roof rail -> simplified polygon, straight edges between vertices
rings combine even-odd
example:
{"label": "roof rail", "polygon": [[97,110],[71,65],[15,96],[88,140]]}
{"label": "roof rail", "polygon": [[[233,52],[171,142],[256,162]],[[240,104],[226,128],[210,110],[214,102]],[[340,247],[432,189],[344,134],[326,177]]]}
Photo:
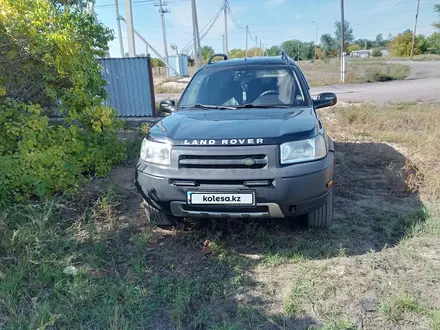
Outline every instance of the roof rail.
{"label": "roof rail", "polygon": [[213,58],[218,57],[222,57],[225,59],[223,60],[228,60],[228,55],[224,54],[220,54],[221,53],[217,54],[213,54],[210,58],[209,57],[208,64],[212,64],[212,62]]}

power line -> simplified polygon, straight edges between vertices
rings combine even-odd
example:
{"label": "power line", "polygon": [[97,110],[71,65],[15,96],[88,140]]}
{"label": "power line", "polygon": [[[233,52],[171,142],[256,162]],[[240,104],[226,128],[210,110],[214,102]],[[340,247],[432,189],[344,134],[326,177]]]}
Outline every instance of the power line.
{"label": "power line", "polygon": [[384,11],[377,14],[369,18],[372,19],[385,13],[390,11],[401,4],[407,1],[408,0],[405,0],[401,1],[389,8]]}
{"label": "power line", "polygon": [[[221,14],[223,9],[223,5],[222,5],[218,12],[214,15],[214,16],[203,28],[200,32],[201,32],[207,28],[208,28],[206,32],[205,31],[201,37],[200,36],[201,41],[207,34],[211,29]],[[187,52],[192,48],[193,48],[192,41],[191,41],[184,46],[186,47],[183,47],[182,51]]]}
{"label": "power line", "polygon": [[240,25],[237,21],[234,15],[233,14],[233,13],[227,0],[228,10],[228,12],[234,24],[237,28],[241,30],[245,30],[247,28],[244,28],[241,26]]}

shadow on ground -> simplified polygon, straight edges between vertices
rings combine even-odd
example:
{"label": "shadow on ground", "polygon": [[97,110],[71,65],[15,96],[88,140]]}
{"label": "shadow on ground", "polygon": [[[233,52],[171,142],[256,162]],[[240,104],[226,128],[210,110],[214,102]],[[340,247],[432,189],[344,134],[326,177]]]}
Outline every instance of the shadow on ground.
{"label": "shadow on ground", "polygon": [[[417,194],[417,171],[400,152],[387,144],[371,143],[336,143],[335,192],[335,221],[333,226],[326,230],[307,229],[302,218],[280,221],[217,221],[207,220],[200,223],[186,222],[186,230],[164,231],[147,225],[139,207],[140,199],[132,183],[133,169],[127,168],[109,178],[129,192],[124,202],[123,217],[117,216],[113,223],[127,221],[128,226],[120,226],[101,238],[92,248],[98,252],[92,261],[109,278],[128,286],[117,297],[126,323],[130,328],[169,329],[300,329],[319,328],[324,322],[312,311],[303,312],[295,302],[286,302],[286,297],[304,294],[286,286],[286,281],[305,271],[303,261],[325,259],[338,256],[354,256],[396,245],[410,230],[415,223],[423,221],[422,206]],[[267,284],[273,272],[283,273],[274,276],[271,283]],[[284,285],[276,279],[285,278]]]}
{"label": "shadow on ground", "polygon": [[[415,222],[423,220],[421,210],[423,206],[417,195],[418,183],[412,179],[417,176],[417,169],[409,163],[405,156],[388,144],[380,143],[336,143],[335,188],[335,221],[330,229],[323,230],[306,228],[305,217],[281,220],[207,220],[197,223],[196,230],[189,231],[179,231],[175,234],[185,241],[194,235],[208,239],[215,236],[216,240],[237,252],[245,254],[262,254],[266,257],[317,259],[333,257],[343,254],[348,256],[364,254],[373,250],[377,251],[387,247],[392,247],[405,237]],[[406,183],[411,181],[411,187]]]}

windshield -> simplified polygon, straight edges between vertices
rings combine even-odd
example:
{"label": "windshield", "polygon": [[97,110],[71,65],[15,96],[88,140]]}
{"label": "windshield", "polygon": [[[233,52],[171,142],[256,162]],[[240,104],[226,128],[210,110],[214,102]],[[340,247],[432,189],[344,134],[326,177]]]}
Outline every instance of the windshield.
{"label": "windshield", "polygon": [[299,82],[298,77],[292,67],[288,66],[254,67],[250,66],[245,68],[241,67],[239,69],[235,68],[207,69],[200,71],[193,79],[180,100],[180,107],[191,107],[195,105],[225,106],[232,107],[265,107],[276,106],[280,107],[307,106],[309,102]]}

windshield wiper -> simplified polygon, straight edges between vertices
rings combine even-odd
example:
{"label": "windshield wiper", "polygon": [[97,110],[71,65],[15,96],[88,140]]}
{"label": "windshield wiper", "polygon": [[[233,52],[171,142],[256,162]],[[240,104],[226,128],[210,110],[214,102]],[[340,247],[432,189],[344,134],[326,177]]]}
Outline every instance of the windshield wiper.
{"label": "windshield wiper", "polygon": [[249,103],[247,104],[243,105],[239,105],[235,107],[237,108],[290,108],[293,106],[289,105],[257,105]]}
{"label": "windshield wiper", "polygon": [[236,110],[236,107],[228,106],[209,105],[202,104],[195,104],[191,106],[183,106],[180,108],[203,108],[210,109],[227,110]]}

